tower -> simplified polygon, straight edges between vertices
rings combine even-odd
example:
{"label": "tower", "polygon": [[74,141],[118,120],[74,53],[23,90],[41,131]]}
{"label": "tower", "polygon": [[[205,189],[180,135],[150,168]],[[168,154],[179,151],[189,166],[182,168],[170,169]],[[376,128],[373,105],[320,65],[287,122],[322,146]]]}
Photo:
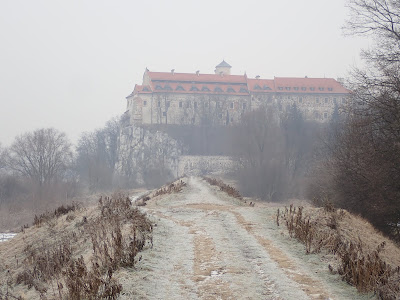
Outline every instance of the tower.
{"label": "tower", "polygon": [[230,75],[231,73],[231,67],[228,63],[223,60],[220,64],[216,66],[215,73],[215,74],[226,75]]}

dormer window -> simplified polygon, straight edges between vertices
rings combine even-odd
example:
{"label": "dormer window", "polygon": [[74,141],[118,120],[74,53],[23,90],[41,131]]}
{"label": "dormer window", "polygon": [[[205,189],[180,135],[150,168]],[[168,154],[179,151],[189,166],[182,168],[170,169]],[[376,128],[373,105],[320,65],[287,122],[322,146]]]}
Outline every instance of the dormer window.
{"label": "dormer window", "polygon": [[323,87],[319,87],[319,91],[324,91],[324,88]]}
{"label": "dormer window", "polygon": [[172,89],[169,85],[165,85],[164,88],[164,90],[171,91]]}
{"label": "dormer window", "polygon": [[328,91],[333,91],[333,88],[328,88]]}
{"label": "dormer window", "polygon": [[199,90],[196,86],[192,86],[190,90],[191,91],[199,91]]}
{"label": "dormer window", "polygon": [[283,87],[278,87],[278,90],[283,90]]}
{"label": "dormer window", "polygon": [[247,93],[247,90],[245,88],[241,87],[239,91],[241,93]]}
{"label": "dormer window", "polygon": [[311,92],[312,91],[315,91],[315,87],[310,87]]}
{"label": "dormer window", "polygon": [[308,89],[306,87],[302,87],[301,89],[302,91],[306,91]]}
{"label": "dormer window", "polygon": [[176,91],[184,91],[184,88],[180,85],[179,84],[176,88]]}
{"label": "dormer window", "polygon": [[218,87],[215,87],[214,92],[223,92],[223,91],[220,87],[216,86]]}
{"label": "dormer window", "polygon": [[261,87],[257,84],[254,86],[254,90],[261,90]]}
{"label": "dormer window", "polygon": [[290,91],[292,89],[289,87],[285,87],[286,90]]}
{"label": "dormer window", "polygon": [[210,90],[207,86],[203,86],[202,88],[202,92],[203,91],[209,92]]}
{"label": "dormer window", "polygon": [[160,85],[156,85],[155,90],[162,90],[163,89]]}
{"label": "dormer window", "polygon": [[235,93],[236,92],[232,87],[228,87],[227,90],[228,93]]}
{"label": "dormer window", "polygon": [[269,86],[265,85],[263,86],[263,90],[271,90],[271,88]]}
{"label": "dormer window", "polygon": [[150,91],[148,87],[147,86],[143,88],[143,91]]}
{"label": "dormer window", "polygon": [[293,89],[297,91],[299,90],[299,87],[294,87]]}

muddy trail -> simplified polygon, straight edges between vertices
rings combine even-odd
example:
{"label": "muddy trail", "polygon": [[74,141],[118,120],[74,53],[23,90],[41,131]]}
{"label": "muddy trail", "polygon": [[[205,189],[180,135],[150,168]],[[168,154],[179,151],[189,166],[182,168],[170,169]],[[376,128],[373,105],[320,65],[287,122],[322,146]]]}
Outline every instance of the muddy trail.
{"label": "muddy trail", "polygon": [[154,231],[154,247],[145,251],[142,259],[135,270],[122,270],[118,276],[123,286],[122,299],[309,299],[371,299],[360,295],[351,287],[342,282],[339,277],[330,274],[323,256],[305,255],[303,247],[294,241],[289,241],[282,236],[274,223],[275,206],[258,204],[254,207],[250,207],[241,201],[230,197],[199,178],[189,178],[184,190],[177,194],[170,194],[152,198],[143,209],[156,224]]}

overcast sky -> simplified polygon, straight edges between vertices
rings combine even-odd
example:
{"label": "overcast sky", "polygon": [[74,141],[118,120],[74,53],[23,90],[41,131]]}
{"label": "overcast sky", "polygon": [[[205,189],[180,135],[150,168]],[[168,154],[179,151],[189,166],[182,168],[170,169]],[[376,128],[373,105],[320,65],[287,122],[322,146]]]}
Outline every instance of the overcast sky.
{"label": "overcast sky", "polygon": [[353,66],[360,64],[359,55],[361,48],[368,46],[365,40],[343,36],[341,28],[348,14],[344,0],[282,0],[278,1],[262,0],[257,1],[221,0],[179,0],[127,1],[75,0],[66,1],[50,0],[0,0],[0,144],[10,145],[16,135],[44,127],[54,127],[66,133],[74,143],[82,132],[102,127],[107,120],[124,112],[126,108],[126,96],[132,92],[135,83],[140,83],[146,66],[152,71],[196,72],[212,73],[216,65],[224,59],[232,66],[232,74],[242,74],[246,72],[251,77],[272,78],[276,76],[345,77]]}

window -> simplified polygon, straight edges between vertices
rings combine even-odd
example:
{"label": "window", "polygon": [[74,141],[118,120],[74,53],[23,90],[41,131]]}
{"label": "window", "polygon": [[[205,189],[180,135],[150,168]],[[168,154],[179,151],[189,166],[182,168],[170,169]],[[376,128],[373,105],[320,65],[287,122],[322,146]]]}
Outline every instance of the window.
{"label": "window", "polygon": [[232,87],[228,87],[227,90],[227,92],[231,93],[235,93],[236,92]]}
{"label": "window", "polygon": [[325,102],[326,104],[330,101],[329,100],[328,98],[325,98]]}
{"label": "window", "polygon": [[215,87],[214,92],[223,92],[223,90],[219,87]]}
{"label": "window", "polygon": [[316,98],[316,103],[319,104],[320,102],[319,103],[319,98]]}
{"label": "window", "polygon": [[271,88],[269,86],[265,85],[263,86],[263,90],[271,90]]}
{"label": "window", "polygon": [[207,86],[203,86],[202,88],[202,92],[203,91],[209,92],[210,90]]}
{"label": "window", "polygon": [[297,91],[299,90],[299,87],[294,87],[293,89]]}
{"label": "window", "polygon": [[324,91],[324,88],[323,87],[319,87],[319,91]]}
{"label": "window", "polygon": [[328,88],[328,91],[333,91],[333,88]]}
{"label": "window", "polygon": [[180,85],[176,87],[176,91],[184,91],[184,88]]}
{"label": "window", "polygon": [[163,116],[166,116],[167,114],[167,112],[163,112]]}
{"label": "window", "polygon": [[205,102],[204,105],[206,107],[208,107],[208,102]]}
{"label": "window", "polygon": [[170,101],[167,101],[166,105],[168,109],[170,106]]}
{"label": "window", "polygon": [[315,91],[315,87],[310,87],[311,92],[312,91]]}
{"label": "window", "polygon": [[326,112],[324,112],[324,118],[327,119],[328,117],[328,113]]}
{"label": "window", "polygon": [[183,102],[181,100],[179,103],[179,108],[182,108],[183,106]]}
{"label": "window", "polygon": [[172,89],[169,85],[165,85],[164,90],[171,91]]}
{"label": "window", "polygon": [[162,90],[162,87],[159,85],[158,85],[154,88],[157,90]]}
{"label": "window", "polygon": [[143,89],[143,91],[150,91],[148,87],[146,85]]}
{"label": "window", "polygon": [[308,89],[306,87],[302,87],[301,89],[302,91],[306,91]]}
{"label": "window", "polygon": [[145,99],[143,102],[143,106],[146,106],[147,105],[147,101]]}
{"label": "window", "polygon": [[346,99],[344,98],[342,98],[342,104],[345,104],[346,103]]}
{"label": "window", "polygon": [[241,93],[247,93],[247,90],[243,87],[241,87],[239,91]]}
{"label": "window", "polygon": [[254,86],[254,90],[261,90],[261,87],[257,84]]}
{"label": "window", "polygon": [[278,87],[278,90],[283,90],[283,87]]}
{"label": "window", "polygon": [[243,109],[246,109],[246,103],[243,103],[242,106]]}
{"label": "window", "polygon": [[220,106],[220,105],[219,101],[216,101],[216,107],[219,108]]}
{"label": "window", "polygon": [[230,104],[230,108],[233,109],[234,107],[234,103],[232,101]]}
{"label": "window", "polygon": [[192,86],[190,90],[191,91],[199,91],[199,90],[196,86]]}
{"label": "window", "polygon": [[197,109],[197,102],[194,102],[194,108]]}
{"label": "window", "polygon": [[222,114],[221,113],[218,115],[220,119],[222,118]]}
{"label": "window", "polygon": [[291,89],[291,87],[285,87],[286,90],[290,91]]}
{"label": "window", "polygon": [[301,96],[299,99],[299,103],[302,103],[302,99],[303,100]]}
{"label": "window", "polygon": [[162,102],[158,101],[158,107],[161,107],[161,103]]}
{"label": "window", "polygon": [[333,98],[333,103],[336,104],[337,103],[337,99],[335,98]]}

